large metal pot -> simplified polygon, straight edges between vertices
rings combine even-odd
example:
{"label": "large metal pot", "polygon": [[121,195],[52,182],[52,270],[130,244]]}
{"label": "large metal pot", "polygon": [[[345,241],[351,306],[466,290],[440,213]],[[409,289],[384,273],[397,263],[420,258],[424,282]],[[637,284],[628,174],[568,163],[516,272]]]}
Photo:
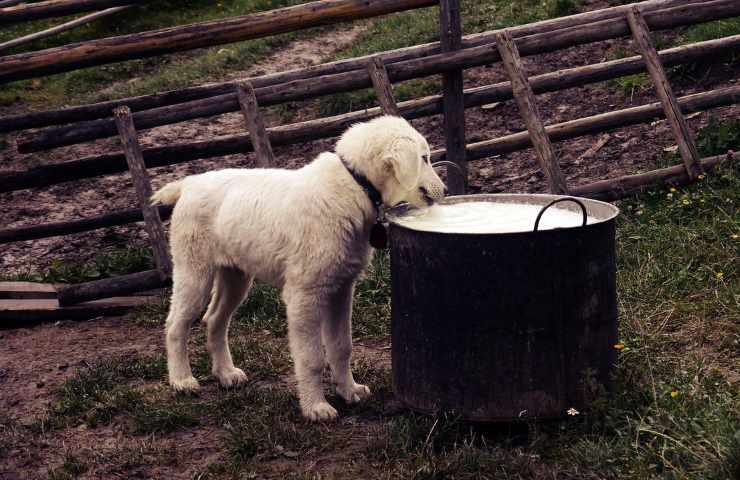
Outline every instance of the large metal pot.
{"label": "large metal pot", "polygon": [[393,383],[396,396],[411,409],[432,413],[442,410],[455,410],[465,419],[475,421],[507,421],[519,418],[551,418],[564,416],[570,408],[583,408],[604,386],[609,388],[612,367],[616,360],[617,318],[615,271],[615,219],[620,211],[611,204],[587,199],[577,199],[580,204],[554,195],[494,195],[449,196],[443,203],[482,201],[547,205],[558,199],[558,207],[580,212],[583,207],[596,221],[582,226],[552,230],[497,234],[464,234],[417,231],[398,224],[402,210],[389,211],[392,282],[392,355]]}

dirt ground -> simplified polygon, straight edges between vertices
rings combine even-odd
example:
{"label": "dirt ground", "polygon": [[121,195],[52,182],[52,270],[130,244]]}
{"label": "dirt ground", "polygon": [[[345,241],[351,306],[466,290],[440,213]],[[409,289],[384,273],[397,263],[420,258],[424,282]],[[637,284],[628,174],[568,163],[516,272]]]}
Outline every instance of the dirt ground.
{"label": "dirt ground", "polygon": [[[83,323],[61,322],[25,329],[0,331],[0,410],[17,418],[39,415],[54,399],[53,391],[78,368],[101,356],[162,352],[163,346],[159,330],[135,325],[126,318],[102,318]],[[574,185],[652,169],[665,148],[675,145],[666,121],[636,126],[556,144],[556,149],[569,184]],[[3,229],[100,214],[137,205],[132,185],[127,175],[113,175],[40,189],[26,190],[0,195]],[[119,247],[146,246],[146,234],[139,225],[118,227],[69,236],[0,246],[0,269],[6,274],[43,269],[54,259],[85,261],[102,251]],[[548,124],[655,101],[654,91],[647,90],[628,95],[609,82],[538,96],[540,111]],[[474,162],[471,167],[471,192],[541,192],[546,187],[531,150]],[[275,53],[269,60],[244,72],[234,72],[233,78],[317,64],[351,42],[364,29],[364,23],[354,27],[327,32],[314,39],[297,41]],[[235,113],[141,131],[141,144],[146,147],[201,140],[244,132],[243,118]],[[508,101],[493,107],[468,109],[466,118],[467,142],[481,141],[525,129],[514,102]],[[610,57],[610,52],[627,43],[621,40],[585,46],[524,59],[530,75],[591,63]],[[48,449],[28,458],[18,451],[15,467],[36,469],[43,474],[43,459],[58,458],[57,449],[66,443],[101,446],[123,441],[121,434],[107,427],[93,431],[61,432]],[[185,175],[226,167],[249,167],[253,160],[251,155],[234,155],[155,169],[153,183],[155,188]],[[678,96],[735,84],[740,65],[712,65],[698,78],[680,78],[673,84]],[[215,454],[207,439],[215,431],[186,431],[172,441],[187,449],[189,461],[168,472],[167,478],[190,478],[190,467]],[[331,148],[331,140],[274,149],[281,166],[294,168],[310,160],[318,152]],[[57,149],[49,154],[47,161],[60,162],[118,149],[116,139],[108,139],[92,143]],[[466,70],[465,87],[485,85],[506,80],[499,65]],[[8,150],[1,152],[0,171],[22,170],[39,160],[16,153],[12,136]],[[439,117],[413,121],[435,149],[445,146]],[[358,354],[388,366],[390,354],[386,343],[358,347]],[[740,109],[736,106],[711,111],[714,117],[737,117]],[[707,123],[710,114],[703,113],[688,120],[693,131]],[[297,106],[296,121],[312,117],[310,105]],[[602,139],[605,143],[595,154],[583,158],[583,154]],[[0,466],[0,479],[20,478]],[[269,123],[280,121],[276,116]]]}

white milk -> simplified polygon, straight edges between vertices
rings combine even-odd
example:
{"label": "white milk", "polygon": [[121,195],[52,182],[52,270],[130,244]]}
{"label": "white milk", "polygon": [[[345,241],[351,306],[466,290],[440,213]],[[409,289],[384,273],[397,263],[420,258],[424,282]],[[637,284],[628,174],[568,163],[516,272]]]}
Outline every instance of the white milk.
{"label": "white milk", "polygon": [[[538,205],[489,202],[465,202],[456,204],[434,205],[425,209],[413,210],[403,216],[395,217],[394,221],[400,225],[415,230],[449,233],[509,233],[533,231],[536,218],[543,206]],[[583,221],[582,213],[551,206],[543,215],[539,225],[539,230],[581,226]],[[596,220],[589,216],[586,223],[592,223]]]}

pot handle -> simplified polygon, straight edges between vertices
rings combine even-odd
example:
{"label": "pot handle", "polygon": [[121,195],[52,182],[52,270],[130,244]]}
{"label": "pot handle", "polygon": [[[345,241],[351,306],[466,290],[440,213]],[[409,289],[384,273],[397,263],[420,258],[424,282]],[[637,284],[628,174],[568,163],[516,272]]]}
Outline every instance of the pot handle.
{"label": "pot handle", "polygon": [[587,210],[585,206],[581,201],[576,198],[572,197],[563,197],[565,198],[560,198],[553,201],[544,206],[539,212],[536,218],[533,231],[536,232],[538,231],[539,225],[541,218],[547,209],[556,204],[561,202],[570,201],[576,203],[581,209],[583,217],[583,222],[582,226],[585,226],[587,223]]}
{"label": "pot handle", "polygon": [[458,173],[463,174],[463,171],[460,165],[450,161],[442,160],[431,164],[432,168],[436,168],[436,166],[440,165],[444,165],[448,167],[451,166],[457,169]]}

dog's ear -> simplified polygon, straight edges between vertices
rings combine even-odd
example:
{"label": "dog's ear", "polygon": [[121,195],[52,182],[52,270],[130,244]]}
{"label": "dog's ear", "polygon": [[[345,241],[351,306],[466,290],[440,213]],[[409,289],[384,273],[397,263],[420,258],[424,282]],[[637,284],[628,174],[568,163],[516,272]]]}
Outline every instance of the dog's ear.
{"label": "dog's ear", "polygon": [[399,137],[393,141],[385,153],[385,160],[390,166],[396,179],[403,188],[408,191],[414,189],[417,185],[421,176],[422,160],[419,154],[417,143],[411,137]]}

